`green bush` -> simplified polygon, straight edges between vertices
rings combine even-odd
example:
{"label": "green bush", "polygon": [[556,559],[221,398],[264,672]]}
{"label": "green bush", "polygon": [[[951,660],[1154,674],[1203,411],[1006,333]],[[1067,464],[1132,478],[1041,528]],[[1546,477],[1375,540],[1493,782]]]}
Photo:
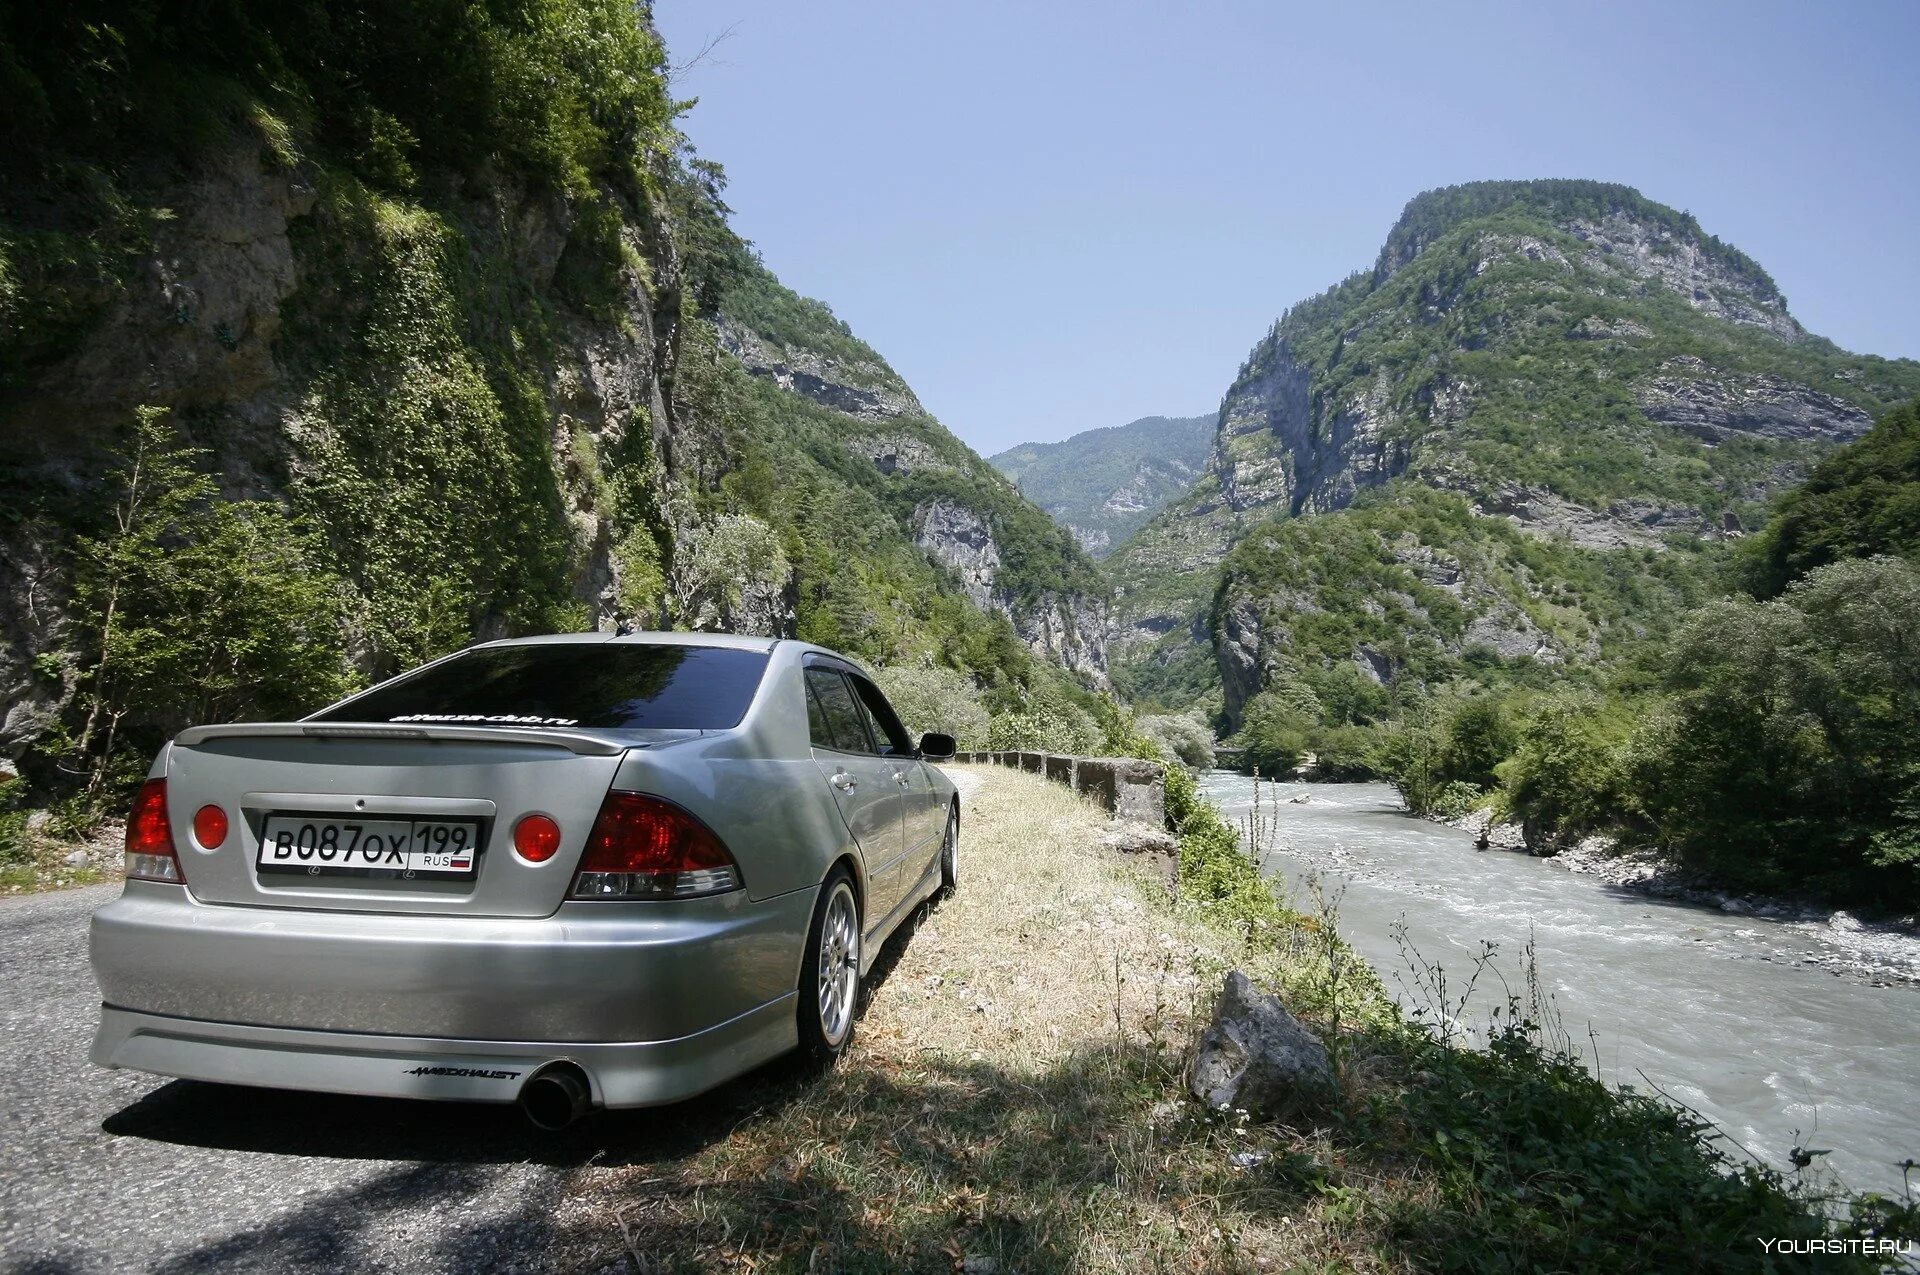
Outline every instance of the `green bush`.
{"label": "green bush", "polygon": [[953,669],[937,666],[891,666],[875,669],[875,679],[913,736],[932,731],[950,734],[957,740],[961,750],[972,751],[988,748],[990,720],[978,689],[969,677]]}
{"label": "green bush", "polygon": [[1669,709],[1649,724],[1640,795],[1662,843],[1688,863],[1735,884],[1765,890],[1811,890],[1894,907],[1920,901],[1920,647],[1920,570],[1899,559],[1873,558],[1818,567],[1771,602],[1728,599],[1705,608],[1689,622],[1671,653]]}
{"label": "green bush", "polygon": [[1633,782],[1631,752],[1635,722],[1631,710],[1591,692],[1567,691],[1546,698],[1530,714],[1513,755],[1497,766],[1501,786],[1497,808],[1503,817],[1523,824],[1531,847],[1546,850],[1588,834],[1632,827],[1639,809]]}

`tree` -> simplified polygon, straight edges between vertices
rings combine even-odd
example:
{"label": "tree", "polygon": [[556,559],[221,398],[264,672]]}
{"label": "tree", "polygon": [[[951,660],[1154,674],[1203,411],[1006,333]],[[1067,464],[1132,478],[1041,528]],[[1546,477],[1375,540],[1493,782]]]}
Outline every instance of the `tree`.
{"label": "tree", "polygon": [[337,579],[317,567],[312,539],[273,504],[223,501],[212,478],[196,467],[205,452],[180,445],[161,408],[141,407],[109,483],[115,497],[104,532],[77,542],[69,645],[78,673],[79,726],[66,737],[67,767],[85,774],[87,795],[98,798],[111,781],[138,773],[142,753],[187,724],[249,716],[292,716],[318,708],[345,691],[349,677],[341,642],[346,617],[344,593]]}
{"label": "tree", "polygon": [[1885,555],[1920,558],[1920,401],[1889,412],[1865,436],[1821,460],[1804,485],[1785,495],[1765,530],[1749,542],[1744,555],[1749,589],[1760,597],[1774,597],[1814,568],[1846,559]]}
{"label": "tree", "polygon": [[1803,889],[1881,901],[1920,897],[1920,746],[1913,725],[1920,710],[1920,571],[1900,560],[1882,557],[1818,567],[1774,601],[1730,599],[1710,604],[1693,617],[1675,641],[1670,660],[1671,711],[1650,729],[1641,788],[1662,842],[1683,860],[1730,880],[1769,889]]}

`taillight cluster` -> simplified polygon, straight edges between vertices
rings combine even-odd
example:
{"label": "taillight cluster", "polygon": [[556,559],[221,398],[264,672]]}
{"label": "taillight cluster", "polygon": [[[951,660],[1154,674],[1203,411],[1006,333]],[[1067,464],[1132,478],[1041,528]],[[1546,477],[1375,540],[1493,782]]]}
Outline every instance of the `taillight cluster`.
{"label": "taillight cluster", "polygon": [[128,878],[184,884],[168,814],[166,781],[162,778],[150,778],[143,783],[136,796],[126,825],[125,842],[125,873]]}
{"label": "taillight cluster", "polygon": [[639,793],[613,792],[606,798],[588,840],[570,892],[574,899],[643,899],[686,898],[735,890],[741,883],[737,862],[716,835],[689,812],[663,799]]}

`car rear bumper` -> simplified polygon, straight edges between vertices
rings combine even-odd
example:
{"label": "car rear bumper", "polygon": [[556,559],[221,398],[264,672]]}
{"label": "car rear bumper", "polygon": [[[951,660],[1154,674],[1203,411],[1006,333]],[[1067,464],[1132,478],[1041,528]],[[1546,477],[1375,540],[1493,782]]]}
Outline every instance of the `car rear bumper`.
{"label": "car rear bumper", "polygon": [[[614,1105],[671,1100],[660,1094],[696,1092],[795,1042],[792,1007],[815,892],[803,891],[755,902],[739,892],[698,900],[564,905],[552,917],[533,919],[329,912],[202,904],[179,886],[130,881],[123,896],[96,912],[90,929],[93,966],[105,1007],[95,1061],[167,1074],[284,1087],[470,1098],[498,1096],[498,1083],[430,1072],[394,1079],[392,1062],[502,1072],[464,1059],[576,1060],[599,1080],[598,1064],[624,1078],[606,1088]],[[693,1084],[702,1058],[719,1070]],[[352,1079],[320,1084],[331,1068]]]}
{"label": "car rear bumper", "polygon": [[263,1027],[174,1018],[105,1006],[91,1056],[96,1064],[198,1080],[366,1096],[489,1102],[515,1102],[526,1080],[547,1064],[567,1061],[586,1073],[595,1106],[632,1107],[674,1102],[698,1094],[787,1051],[796,1045],[794,994],[788,995],[692,1036],[674,1040],[585,1044],[489,1041],[357,1034]]}

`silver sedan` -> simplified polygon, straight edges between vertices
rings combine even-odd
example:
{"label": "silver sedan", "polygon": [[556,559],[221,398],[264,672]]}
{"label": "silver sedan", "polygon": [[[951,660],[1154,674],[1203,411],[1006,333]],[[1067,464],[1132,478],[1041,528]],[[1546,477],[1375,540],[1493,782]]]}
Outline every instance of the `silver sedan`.
{"label": "silver sedan", "polygon": [[92,1058],[102,1065],[212,1081],[369,1095],[520,1103],[538,1124],[559,1128],[592,1106],[629,1107],[683,1099],[795,1048],[829,1061],[851,1040],[861,981],[884,940],[927,898],[956,884],[959,811],[954,785],[929,762],[952,756],[954,740],[933,733],[911,741],[876,684],[851,660],[805,643],[696,634],[584,634],[484,643],[415,670],[298,722],[192,727],[161,750],[128,821],[126,889],[92,918],[92,961],[104,1004]]}

